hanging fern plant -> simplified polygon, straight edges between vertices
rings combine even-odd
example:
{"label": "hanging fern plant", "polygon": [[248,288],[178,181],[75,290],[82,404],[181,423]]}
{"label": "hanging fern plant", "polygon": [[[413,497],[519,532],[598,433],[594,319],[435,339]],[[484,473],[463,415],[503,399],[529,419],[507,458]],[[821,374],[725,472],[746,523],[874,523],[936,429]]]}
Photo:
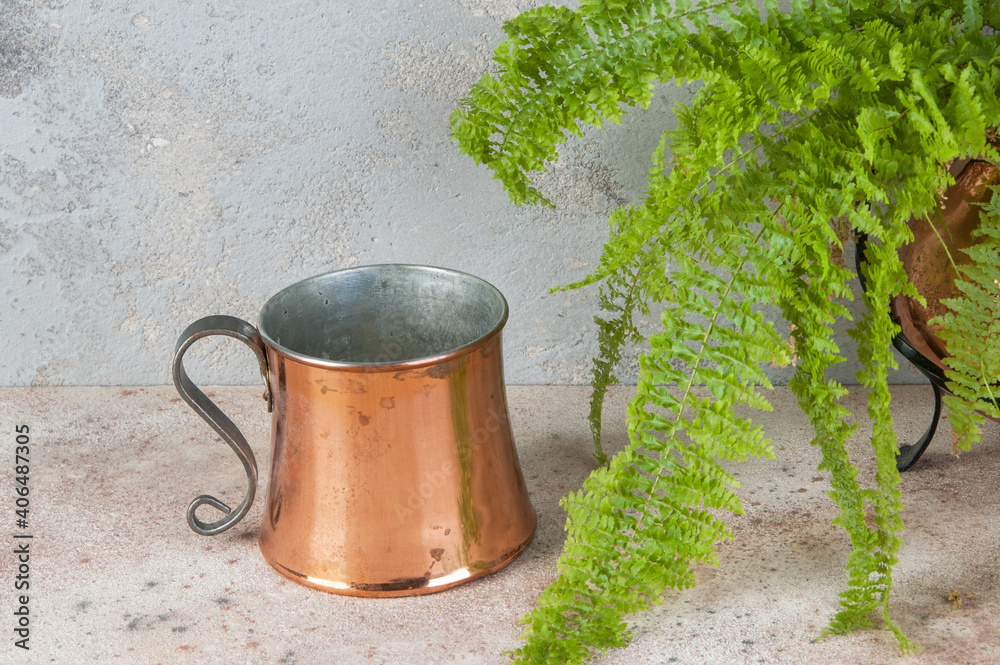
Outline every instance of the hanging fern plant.
{"label": "hanging fern plant", "polygon": [[[518,663],[582,663],[599,651],[626,645],[629,635],[623,615],[650,607],[667,590],[693,586],[692,563],[715,563],[715,546],[732,536],[719,511],[742,513],[734,479],[720,462],[774,454],[762,430],[734,411],[740,404],[767,411],[765,363],[796,364],[790,386],[812,424],[839,513],[834,521],[851,536],[847,586],[826,633],[842,633],[880,618],[906,652],[916,648],[889,617],[889,600],[903,523],[887,372],[895,365],[889,342],[898,330],[886,308],[891,297],[902,292],[917,298],[896,252],[910,237],[910,218],[933,220],[954,159],[970,156],[1000,163],[987,138],[1000,123],[999,12],[994,2],[796,0],[782,13],[773,0],[728,2],[583,0],[577,10],[544,6],[524,13],[503,26],[508,37],[495,51],[498,74],[484,76],[452,116],[452,133],[463,151],[492,170],[517,204],[548,202],[530,179],[556,157],[567,133],[620,120],[628,106],[648,106],[658,83],[704,81],[689,107],[676,106],[679,129],[666,134],[655,154],[643,203],[614,211],[599,268],[571,289],[600,282],[599,354],[594,363],[591,421],[600,462],[600,406],[626,342],[644,340],[634,321],[659,304],[663,329],[645,339],[635,396],[628,409],[629,444],[563,500],[567,535],[556,578],[527,617],[526,641],[516,654]],[[1000,371],[1000,334],[995,317],[1000,270],[1000,205],[986,206],[971,264],[961,269],[963,297],[949,302],[948,329],[951,422],[963,448],[979,439],[980,410],[1000,415],[987,398]],[[859,342],[859,382],[867,387],[872,450],[878,464],[874,484],[862,487],[844,446],[855,430],[841,401],[846,389],[827,377],[827,369],[844,359],[832,336],[834,321],[851,318],[844,305],[855,273],[840,262],[845,227],[867,235],[865,314],[850,333]],[[792,329],[787,338],[758,312],[761,304],[777,305]]]}

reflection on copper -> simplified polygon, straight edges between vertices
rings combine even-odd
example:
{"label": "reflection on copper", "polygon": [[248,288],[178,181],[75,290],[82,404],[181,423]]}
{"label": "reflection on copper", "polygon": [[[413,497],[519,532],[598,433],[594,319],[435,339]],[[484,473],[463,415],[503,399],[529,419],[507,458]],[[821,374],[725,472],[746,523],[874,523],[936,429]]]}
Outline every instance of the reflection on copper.
{"label": "reflection on copper", "polygon": [[530,543],[536,523],[511,435],[502,369],[501,334],[497,332],[481,346],[428,366],[354,371],[314,366],[268,347],[269,376],[274,395],[273,452],[266,515],[260,534],[260,546],[267,561],[288,578],[321,590],[360,596],[402,596],[439,591],[498,570],[512,561]]}

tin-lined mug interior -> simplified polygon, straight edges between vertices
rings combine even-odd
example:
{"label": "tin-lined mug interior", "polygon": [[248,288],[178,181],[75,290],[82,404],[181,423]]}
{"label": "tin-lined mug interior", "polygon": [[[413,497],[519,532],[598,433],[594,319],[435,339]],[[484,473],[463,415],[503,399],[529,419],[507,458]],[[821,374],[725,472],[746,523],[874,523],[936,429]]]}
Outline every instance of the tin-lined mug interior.
{"label": "tin-lined mug interior", "polygon": [[265,340],[280,351],[303,360],[333,365],[375,365],[409,363],[442,356],[477,343],[503,327],[508,315],[507,303],[501,293],[485,280],[458,271],[426,266],[387,264],[346,269],[310,278],[289,286],[271,298],[261,310],[258,328]]}

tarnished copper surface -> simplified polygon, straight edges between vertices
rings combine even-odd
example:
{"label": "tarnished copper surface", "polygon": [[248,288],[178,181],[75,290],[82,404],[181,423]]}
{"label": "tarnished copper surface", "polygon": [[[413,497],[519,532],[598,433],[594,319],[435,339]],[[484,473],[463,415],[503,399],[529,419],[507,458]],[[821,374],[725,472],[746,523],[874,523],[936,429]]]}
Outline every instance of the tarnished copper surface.
{"label": "tarnished copper surface", "polygon": [[908,276],[917,290],[927,301],[926,307],[908,296],[897,296],[892,303],[893,313],[910,343],[930,360],[944,369],[941,359],[948,355],[946,344],[938,335],[941,327],[928,322],[948,311],[942,300],[961,296],[955,284],[958,276],[948,257],[948,251],[959,266],[970,262],[963,250],[973,245],[973,232],[979,225],[981,207],[976,204],[988,201],[992,194],[990,187],[1000,182],[1000,173],[996,167],[984,161],[974,160],[968,162],[956,177],[956,182],[943,194],[940,212],[931,218],[937,230],[936,234],[927,219],[914,219],[909,223],[915,239],[900,249],[899,255]]}
{"label": "tarnished copper surface", "polygon": [[268,563],[296,582],[327,591],[358,596],[397,596],[436,592],[497,570],[512,561],[530,543],[536,523],[514,446],[508,419],[501,354],[500,332],[478,347],[441,362],[412,369],[337,369],[313,366],[268,347],[269,381],[274,394],[273,453],[266,511],[260,533],[260,547]]}

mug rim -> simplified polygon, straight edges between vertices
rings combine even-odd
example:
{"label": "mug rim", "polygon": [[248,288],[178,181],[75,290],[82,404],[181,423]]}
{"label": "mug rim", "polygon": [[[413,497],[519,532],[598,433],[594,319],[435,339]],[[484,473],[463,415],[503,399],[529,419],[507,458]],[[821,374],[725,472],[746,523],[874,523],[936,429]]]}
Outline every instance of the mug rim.
{"label": "mug rim", "polygon": [[[311,276],[288,285],[270,297],[259,310],[256,328],[267,346],[283,356],[314,367],[360,372],[379,371],[399,371],[432,366],[462,356],[479,348],[487,343],[501,332],[509,317],[509,304],[499,289],[483,278],[455,269],[419,264],[395,263],[378,263],[339,269]],[[308,355],[291,349],[275,341],[263,327],[263,318],[268,306],[280,296],[292,288],[301,288],[303,284],[326,278],[332,275],[367,271],[386,267],[401,268],[414,271],[437,273],[474,281],[485,286],[499,297],[503,309],[498,322],[485,333],[463,345],[432,355],[401,360],[366,362],[331,360]]]}

